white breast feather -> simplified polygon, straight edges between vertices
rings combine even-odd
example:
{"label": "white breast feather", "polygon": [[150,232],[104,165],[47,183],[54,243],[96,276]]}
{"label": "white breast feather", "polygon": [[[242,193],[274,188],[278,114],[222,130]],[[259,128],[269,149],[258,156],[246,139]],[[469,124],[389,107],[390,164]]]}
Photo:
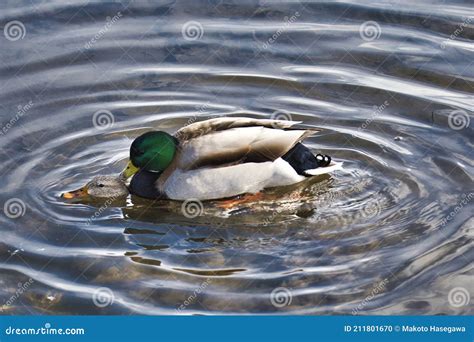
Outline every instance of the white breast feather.
{"label": "white breast feather", "polygon": [[247,163],[225,167],[217,168],[209,168],[184,171],[180,169],[176,170],[166,181],[162,190],[170,199],[183,200],[194,198],[202,200],[216,199],[221,198],[230,197],[245,193],[255,193],[269,187],[282,186],[297,183],[305,179],[305,177],[297,174],[295,170],[283,159],[279,158],[272,162],[254,163]]}

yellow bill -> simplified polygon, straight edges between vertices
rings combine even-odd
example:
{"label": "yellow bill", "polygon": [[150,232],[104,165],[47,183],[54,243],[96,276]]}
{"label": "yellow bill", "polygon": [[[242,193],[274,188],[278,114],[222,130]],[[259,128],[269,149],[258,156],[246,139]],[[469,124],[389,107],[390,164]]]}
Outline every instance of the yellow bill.
{"label": "yellow bill", "polygon": [[125,168],[121,173],[121,176],[127,179],[129,178],[139,171],[139,168],[138,168],[129,160],[126,167]]}

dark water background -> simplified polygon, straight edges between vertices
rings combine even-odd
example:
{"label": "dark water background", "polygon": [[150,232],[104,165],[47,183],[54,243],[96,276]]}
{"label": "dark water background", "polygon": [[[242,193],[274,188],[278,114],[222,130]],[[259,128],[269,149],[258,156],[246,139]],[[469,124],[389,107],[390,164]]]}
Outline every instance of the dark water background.
{"label": "dark water background", "polygon": [[[473,274],[473,148],[472,111],[474,103],[474,9],[471,1],[397,1],[313,2],[190,1],[186,2],[2,1],[0,5],[1,46],[0,53],[0,205],[0,303],[4,314],[226,314],[237,313],[302,314],[472,314]],[[117,173],[123,168],[132,138],[151,128],[173,131],[191,122],[221,116],[243,116],[300,120],[306,125],[324,129],[323,133],[306,141],[309,147],[344,162],[344,170],[300,185],[268,192],[266,200],[228,213],[216,208],[213,203],[204,203],[201,215],[195,218],[184,216],[180,205],[129,198],[124,202],[70,204],[58,199],[59,192],[81,186],[94,175]]]}

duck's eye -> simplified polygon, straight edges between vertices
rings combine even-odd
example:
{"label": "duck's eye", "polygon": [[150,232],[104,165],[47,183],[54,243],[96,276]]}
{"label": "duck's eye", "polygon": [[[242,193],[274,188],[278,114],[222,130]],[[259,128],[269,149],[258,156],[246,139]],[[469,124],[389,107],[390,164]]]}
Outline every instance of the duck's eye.
{"label": "duck's eye", "polygon": [[102,184],[98,184],[98,186],[102,188],[103,187],[106,185]]}

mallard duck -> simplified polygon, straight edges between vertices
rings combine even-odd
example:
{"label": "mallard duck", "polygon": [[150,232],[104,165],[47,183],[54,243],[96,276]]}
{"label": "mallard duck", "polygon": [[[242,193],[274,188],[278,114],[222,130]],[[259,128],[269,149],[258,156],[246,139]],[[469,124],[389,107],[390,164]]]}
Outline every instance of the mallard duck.
{"label": "mallard duck", "polygon": [[334,163],[328,155],[315,155],[300,142],[319,131],[315,129],[292,128],[301,122],[281,120],[258,119],[239,117],[224,117],[194,123],[182,128],[172,135],[162,131],[153,131],[145,133],[134,140],[130,149],[130,159],[121,175],[126,179],[132,177],[129,187],[130,193],[147,198],[166,198],[174,200],[185,200],[189,199],[208,200],[228,198],[243,194],[255,194],[266,188],[282,186],[298,183],[310,177],[331,172],[341,168],[342,163]]}
{"label": "mallard duck", "polygon": [[[301,122],[295,121],[226,117],[197,122],[186,126],[172,135],[162,131],[153,131],[145,133],[135,139],[130,147],[130,159],[120,176],[97,176],[83,187],[77,190],[64,193],[62,197],[66,199],[81,198],[86,196],[105,198],[125,196],[131,193],[144,198],[166,198],[174,200],[198,199],[203,200],[222,199],[244,194],[256,194],[266,188],[296,184],[310,177],[327,173],[340,169],[343,163],[334,163],[328,155],[314,154],[300,142],[319,131],[315,129],[292,128]],[[128,188],[124,181],[132,177]]]}
{"label": "mallard duck", "polygon": [[63,199],[78,199],[86,197],[89,197],[101,199],[116,199],[128,196],[130,192],[123,178],[119,176],[115,175],[101,175],[95,177],[84,186],[76,190],[71,191],[60,194]]}

